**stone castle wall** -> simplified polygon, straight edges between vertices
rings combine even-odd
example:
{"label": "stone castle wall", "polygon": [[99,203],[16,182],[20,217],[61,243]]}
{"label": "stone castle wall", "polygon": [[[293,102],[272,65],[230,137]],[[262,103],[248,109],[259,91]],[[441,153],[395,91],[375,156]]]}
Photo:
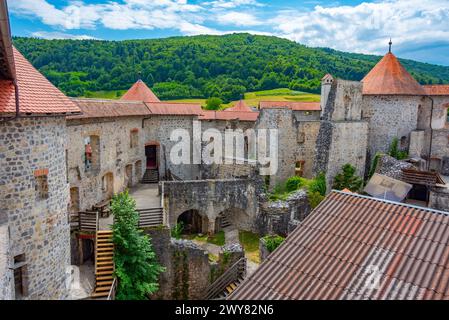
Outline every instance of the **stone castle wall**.
{"label": "stone castle wall", "polygon": [[[65,117],[37,117],[35,118],[24,118],[0,124],[0,139],[3,143],[0,147],[0,212],[8,216],[10,233],[11,257],[22,255],[26,268],[24,272],[25,284],[27,293],[24,299],[63,299],[67,297],[66,276],[67,267],[70,263],[70,235],[67,209],[69,194],[66,171],[66,159],[67,135]],[[48,189],[48,197],[40,197],[37,191],[39,185],[37,181],[47,175]]]}
{"label": "stone castle wall", "polygon": [[422,97],[416,96],[363,96],[363,118],[369,122],[368,162],[372,159],[377,152],[387,152],[391,143],[394,138],[400,139],[400,148],[404,150],[408,150],[410,139],[410,133],[418,128],[418,112],[419,106],[423,104]]}
{"label": "stone castle wall", "polygon": [[13,276],[12,271],[8,268],[10,268],[12,264],[10,251],[9,232],[7,223],[2,223],[0,226],[0,300],[9,300],[13,298]]}
{"label": "stone castle wall", "polygon": [[[117,193],[122,191],[130,185],[137,185],[145,171],[145,137],[142,128],[142,118],[134,117],[115,118],[111,121],[102,119],[82,120],[68,120],[68,156],[69,178],[71,188],[78,188],[80,204],[79,210],[88,210],[94,205],[110,197],[112,193]],[[85,138],[91,136],[99,136],[99,152],[100,164],[97,170],[85,170]],[[138,130],[138,146],[131,149],[131,132],[134,128]],[[112,173],[112,190],[107,190],[103,178],[108,173]],[[126,166],[131,166],[131,177],[127,176]]]}

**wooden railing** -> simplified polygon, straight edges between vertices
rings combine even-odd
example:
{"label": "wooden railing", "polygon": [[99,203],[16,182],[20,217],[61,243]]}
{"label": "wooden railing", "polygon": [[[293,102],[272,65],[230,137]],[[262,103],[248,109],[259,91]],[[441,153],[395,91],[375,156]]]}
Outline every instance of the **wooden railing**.
{"label": "wooden railing", "polygon": [[108,295],[107,300],[115,300],[116,293],[117,289],[118,281],[116,277],[115,276],[110,290]]}
{"label": "wooden railing", "polygon": [[99,228],[99,216],[98,212],[94,211],[87,211],[83,212],[79,212],[78,215],[78,230],[81,232],[96,232]]}
{"label": "wooden railing", "polygon": [[139,228],[151,227],[163,225],[164,224],[163,213],[163,209],[161,208],[151,208],[147,209],[139,209],[136,211],[140,214],[139,221]]}
{"label": "wooden railing", "polygon": [[246,257],[239,260],[227,270],[209,286],[206,292],[205,299],[208,300],[217,298],[221,294],[223,293],[230,284],[237,282],[246,277]]}

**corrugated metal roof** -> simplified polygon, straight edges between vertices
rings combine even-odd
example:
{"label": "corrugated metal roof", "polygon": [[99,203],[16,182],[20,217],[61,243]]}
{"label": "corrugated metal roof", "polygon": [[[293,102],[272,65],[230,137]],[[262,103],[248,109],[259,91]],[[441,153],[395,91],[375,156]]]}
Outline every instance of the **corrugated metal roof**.
{"label": "corrugated metal roof", "polygon": [[443,212],[375,199],[359,195],[333,191],[289,236],[280,247],[268,257],[257,270],[238,287],[228,299],[234,300],[277,299],[311,300],[372,299],[390,299],[395,300],[418,299],[449,299],[449,216]]}
{"label": "corrugated metal roof", "polygon": [[138,80],[121,98],[120,100],[132,101],[155,102],[160,102],[159,98],[155,95],[152,91],[142,80]]}
{"label": "corrugated metal roof", "polygon": [[[72,101],[53,85],[40,73],[14,48],[13,48],[17,82],[19,88],[20,108],[20,113],[23,114],[27,113],[32,114],[56,114],[79,113],[80,109]],[[8,80],[0,80],[0,113],[15,113],[15,91],[12,82]]]}
{"label": "corrugated metal roof", "polygon": [[387,53],[381,60],[365,77],[362,81],[363,83],[363,95],[426,95],[426,91],[424,89],[407,71],[392,53]]}
{"label": "corrugated metal roof", "polygon": [[303,102],[283,101],[260,101],[259,105],[260,109],[277,108],[288,108],[294,111],[320,111],[321,109],[320,102]]}
{"label": "corrugated metal roof", "polygon": [[427,94],[433,96],[449,96],[449,85],[425,85],[423,86]]}
{"label": "corrugated metal roof", "polygon": [[147,116],[151,114],[149,110],[146,105],[142,102],[136,102],[113,100],[80,99],[72,99],[78,106],[82,110],[82,115],[71,116],[67,119],[101,118],[119,117],[128,116]]}
{"label": "corrugated metal roof", "polygon": [[421,171],[409,169],[402,169],[400,178],[401,180],[411,184],[431,186],[432,188],[438,184],[443,185],[446,184],[439,174],[435,172]]}

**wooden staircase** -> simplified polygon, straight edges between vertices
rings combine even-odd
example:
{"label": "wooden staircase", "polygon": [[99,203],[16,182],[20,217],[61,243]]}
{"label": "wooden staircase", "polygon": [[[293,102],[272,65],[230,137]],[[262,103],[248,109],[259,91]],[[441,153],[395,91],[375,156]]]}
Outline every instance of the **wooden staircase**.
{"label": "wooden staircase", "polygon": [[141,182],[143,184],[151,184],[158,183],[159,181],[159,176],[158,169],[147,169]]}
{"label": "wooden staircase", "polygon": [[113,258],[114,250],[114,245],[112,241],[112,230],[101,230],[96,232],[95,257],[95,275],[96,281],[95,286],[95,290],[92,296],[94,298],[107,298],[112,287],[114,279],[113,280],[114,264]]}
{"label": "wooden staircase", "polygon": [[232,293],[239,286],[246,276],[246,258],[242,258],[233,265],[227,270],[218,278],[207,288],[204,299],[209,300],[220,300],[224,299]]}

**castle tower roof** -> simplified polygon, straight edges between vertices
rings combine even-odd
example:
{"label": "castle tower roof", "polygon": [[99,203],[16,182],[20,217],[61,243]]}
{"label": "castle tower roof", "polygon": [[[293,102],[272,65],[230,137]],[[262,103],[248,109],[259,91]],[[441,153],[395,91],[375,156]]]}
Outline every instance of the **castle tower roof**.
{"label": "castle tower roof", "polygon": [[365,77],[362,81],[363,83],[363,95],[426,95],[424,88],[412,77],[402,65],[393,53],[389,52],[379,62]]}
{"label": "castle tower roof", "polygon": [[160,102],[159,98],[155,95],[152,91],[142,80],[138,80],[122,97],[120,100],[130,101],[153,102]]}
{"label": "castle tower roof", "polygon": [[253,110],[248,106],[246,104],[243,100],[241,100],[237,102],[233,107],[225,109],[224,111],[235,111],[248,112],[252,112]]}

